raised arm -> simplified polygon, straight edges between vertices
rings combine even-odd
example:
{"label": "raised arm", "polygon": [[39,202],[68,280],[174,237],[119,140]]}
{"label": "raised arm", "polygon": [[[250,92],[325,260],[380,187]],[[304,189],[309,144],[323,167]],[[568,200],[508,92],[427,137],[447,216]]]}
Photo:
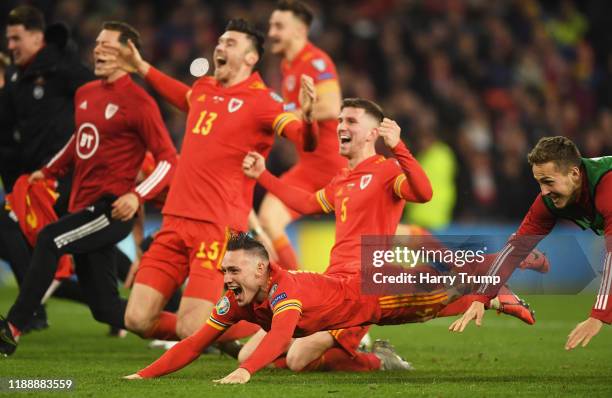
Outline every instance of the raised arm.
{"label": "raised arm", "polygon": [[189,108],[188,97],[190,93],[190,87],[179,81],[165,74],[154,67],[144,60],[132,41],[128,40],[127,46],[119,46],[119,48],[108,46],[103,47],[108,54],[105,67],[112,68],[118,67],[129,73],[137,73],[146,80],[149,85],[169,102],[183,112],[188,112]]}
{"label": "raised arm", "polygon": [[396,177],[393,187],[395,194],[399,197],[407,201],[421,203],[427,202],[431,199],[433,194],[431,184],[425,172],[419,163],[412,155],[400,138],[401,129],[397,123],[391,119],[385,118],[378,128],[379,136],[382,137],[385,143],[392,151],[399,164],[403,174]]}

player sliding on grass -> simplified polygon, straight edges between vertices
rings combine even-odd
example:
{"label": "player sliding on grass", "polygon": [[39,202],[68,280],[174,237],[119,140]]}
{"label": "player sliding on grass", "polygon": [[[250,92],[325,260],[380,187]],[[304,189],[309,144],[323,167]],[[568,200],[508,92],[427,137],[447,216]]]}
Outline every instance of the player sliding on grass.
{"label": "player sliding on grass", "polygon": [[[359,277],[340,277],[314,273],[287,271],[269,261],[267,252],[262,244],[245,234],[230,237],[222,266],[227,292],[218,302],[212,314],[204,326],[195,334],[177,344],[151,365],[125,378],[134,379],[159,377],[179,370],[198,358],[202,351],[234,324],[242,320],[258,324],[268,332],[249,358],[240,364],[236,370],[216,382],[223,384],[240,384],[248,382],[254,373],[272,363],[280,356],[293,349],[294,337],[307,336],[322,330],[340,329],[360,325],[376,324],[383,325],[422,322],[437,316],[454,315],[444,308],[458,297],[455,289],[440,288],[426,292],[388,296],[361,295]],[[382,370],[405,368],[405,362],[395,354],[391,348],[383,346],[376,349],[374,353],[357,353],[361,361],[368,362]],[[426,267],[432,273],[434,268]]]}
{"label": "player sliding on grass", "polygon": [[[612,156],[588,159],[582,158],[578,149],[572,141],[565,137],[543,137],[528,155],[528,160],[541,190],[515,235],[513,235],[489,269],[488,275],[501,277],[502,283],[510,277],[513,271],[538,242],[550,232],[558,219],[569,219],[584,229],[590,228],[598,235],[604,235],[607,248],[602,279],[596,301],[588,319],[578,324],[570,334],[564,348],[570,350],[581,344],[584,348],[600,330],[603,323],[612,323],[612,304],[610,300],[612,285],[612,172]],[[451,324],[449,330],[461,333],[474,318],[477,325],[481,325],[484,312],[484,303],[496,294],[497,287],[483,283],[478,290],[479,295],[461,318]]]}

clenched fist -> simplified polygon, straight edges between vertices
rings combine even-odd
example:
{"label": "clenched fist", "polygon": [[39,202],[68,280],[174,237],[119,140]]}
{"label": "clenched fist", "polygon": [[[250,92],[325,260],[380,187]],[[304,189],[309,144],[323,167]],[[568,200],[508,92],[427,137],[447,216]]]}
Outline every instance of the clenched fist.
{"label": "clenched fist", "polygon": [[265,170],[265,158],[260,154],[256,152],[252,151],[247,154],[243,160],[242,167],[244,173],[247,177],[255,179],[259,178]]}

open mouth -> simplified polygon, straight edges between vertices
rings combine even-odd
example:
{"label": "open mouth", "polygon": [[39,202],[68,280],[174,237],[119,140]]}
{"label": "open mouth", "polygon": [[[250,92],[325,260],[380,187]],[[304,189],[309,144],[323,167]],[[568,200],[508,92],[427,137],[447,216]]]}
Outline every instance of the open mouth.
{"label": "open mouth", "polygon": [[238,285],[233,286],[229,286],[228,284],[227,289],[232,291],[234,294],[237,299],[243,291],[242,287]]}
{"label": "open mouth", "polygon": [[339,139],[340,137],[340,142],[343,144],[351,142],[352,139],[350,135],[346,134],[340,134]]}
{"label": "open mouth", "polygon": [[227,59],[226,59],[223,57],[217,57],[215,60],[218,67],[223,66],[227,64]]}

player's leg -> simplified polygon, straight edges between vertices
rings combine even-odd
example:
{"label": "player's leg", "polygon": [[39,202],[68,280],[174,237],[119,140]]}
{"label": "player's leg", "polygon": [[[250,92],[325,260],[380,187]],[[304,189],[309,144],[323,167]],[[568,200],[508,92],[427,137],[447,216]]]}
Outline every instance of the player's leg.
{"label": "player's leg", "polygon": [[[286,233],[285,229],[293,220],[292,212],[274,195],[267,193],[262,202],[259,211],[259,219],[262,227],[269,236],[272,241],[275,251],[277,252],[279,264],[284,268],[293,270],[298,269],[298,263],[297,256]],[[299,217],[298,213],[294,213],[295,218]]]}
{"label": "player's leg", "polygon": [[188,272],[188,258],[183,240],[179,232],[181,227],[180,219],[172,217],[164,217],[161,230],[156,234],[152,243],[141,259],[128,302],[125,317],[125,324],[128,329],[144,338],[153,338],[165,340],[178,340],[176,333],[177,318],[175,314],[163,310],[168,300],[184,281]]}
{"label": "player's leg", "polygon": [[121,298],[117,287],[118,283],[116,272],[115,255],[114,244],[103,249],[93,252],[74,255],[75,263],[75,271],[80,286],[87,303],[94,318],[99,322],[105,323],[115,328],[120,329],[124,329],[124,317],[127,301]]}
{"label": "player's leg", "polygon": [[0,258],[7,261],[12,270],[18,285],[21,285],[28,267],[31,253],[28,245],[21,231],[17,222],[12,219],[4,209],[4,204],[0,203],[2,207],[0,210]]}
{"label": "player's leg", "polygon": [[335,341],[331,333],[325,331],[321,331],[305,337],[296,339],[289,349],[286,358],[288,368],[294,371],[301,371],[314,361],[319,359],[326,351],[334,346]]}
{"label": "player's leg", "polygon": [[78,254],[92,252],[116,243],[130,233],[132,221],[122,222],[111,218],[110,213],[111,209],[109,201],[100,201],[94,205],[93,211],[85,210],[63,217],[57,221],[46,226],[40,233],[32,257],[31,262],[20,290],[19,296],[10,311],[7,318],[18,329],[22,328],[37,307],[52,281],[57,267],[58,260],[62,254]]}
{"label": "player's leg", "polygon": [[219,269],[229,237],[229,229],[212,223],[183,220],[181,227],[185,236],[189,261],[189,275],[177,313],[177,333],[180,338],[188,337],[201,328],[211,314],[215,304],[221,296],[223,289],[223,277]]}

